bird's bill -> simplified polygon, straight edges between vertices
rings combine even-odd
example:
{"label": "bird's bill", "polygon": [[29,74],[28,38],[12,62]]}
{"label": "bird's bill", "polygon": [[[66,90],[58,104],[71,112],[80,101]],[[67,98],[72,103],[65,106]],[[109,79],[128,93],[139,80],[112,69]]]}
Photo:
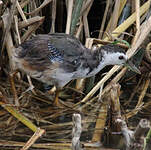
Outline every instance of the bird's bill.
{"label": "bird's bill", "polygon": [[140,70],[131,62],[133,61],[127,60],[127,62],[125,64],[126,68],[127,67],[134,72],[139,73],[137,74],[141,74]]}

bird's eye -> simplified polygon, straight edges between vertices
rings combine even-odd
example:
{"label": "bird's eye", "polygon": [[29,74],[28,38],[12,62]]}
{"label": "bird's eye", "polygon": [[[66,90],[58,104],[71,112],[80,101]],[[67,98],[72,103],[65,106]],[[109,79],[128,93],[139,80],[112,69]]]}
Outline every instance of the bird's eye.
{"label": "bird's eye", "polygon": [[78,59],[76,59],[72,62],[76,65],[78,61],[76,60]]}
{"label": "bird's eye", "polygon": [[119,56],[120,61],[121,60],[125,58],[123,56]]}

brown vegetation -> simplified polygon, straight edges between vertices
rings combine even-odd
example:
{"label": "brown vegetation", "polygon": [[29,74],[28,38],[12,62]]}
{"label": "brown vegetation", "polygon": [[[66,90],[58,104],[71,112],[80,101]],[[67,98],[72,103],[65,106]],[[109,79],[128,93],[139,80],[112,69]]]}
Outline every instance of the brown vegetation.
{"label": "brown vegetation", "polygon": [[[78,141],[79,149],[96,149],[105,150],[107,146],[111,149],[125,149],[129,150],[140,149],[149,150],[151,141],[151,131],[149,131],[150,126],[151,104],[151,57],[150,44],[151,18],[150,14],[151,10],[150,5],[151,0],[72,0],[0,0],[0,38],[1,42],[0,47],[0,132],[0,149],[19,149],[24,150],[29,149],[33,150],[38,149],[65,149],[76,149],[72,142],[75,135],[72,131],[72,125],[74,124],[73,132],[80,131],[76,134],[81,137],[80,142],[78,137]],[[14,79],[14,65],[12,57],[12,53],[18,45],[36,34],[50,32],[63,32],[74,35],[84,43],[86,47],[94,49],[96,47],[113,42],[118,41],[119,45],[127,50],[128,58],[133,57],[134,61],[141,71],[141,76],[122,67],[114,66],[111,70],[110,66],[94,77],[87,79],[82,79],[69,83],[62,91],[59,97],[63,100],[63,102],[66,107],[62,108],[55,108],[52,104],[54,96],[45,91],[42,85],[37,81],[33,80],[34,89],[33,89],[30,77],[20,73],[15,73]],[[81,124],[76,125],[76,118],[74,113],[78,113],[78,117],[82,120],[82,134],[81,132]],[[73,115],[73,124],[72,122],[72,114]],[[80,126],[79,130],[77,126]],[[145,138],[146,144],[144,143]]]}

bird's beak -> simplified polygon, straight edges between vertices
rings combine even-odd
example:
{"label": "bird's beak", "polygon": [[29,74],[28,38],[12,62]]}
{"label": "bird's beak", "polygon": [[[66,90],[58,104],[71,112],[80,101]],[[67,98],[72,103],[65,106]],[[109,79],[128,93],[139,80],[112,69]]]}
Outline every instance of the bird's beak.
{"label": "bird's beak", "polygon": [[139,74],[141,74],[140,70],[133,64],[131,60],[127,60],[124,66],[128,67],[129,69]]}

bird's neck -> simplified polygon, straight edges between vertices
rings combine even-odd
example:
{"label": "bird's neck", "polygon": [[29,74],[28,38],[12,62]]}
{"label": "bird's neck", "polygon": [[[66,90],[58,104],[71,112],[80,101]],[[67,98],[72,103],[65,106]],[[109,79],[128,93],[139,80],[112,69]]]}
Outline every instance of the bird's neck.
{"label": "bird's neck", "polygon": [[117,63],[115,59],[114,59],[116,54],[114,53],[107,52],[103,50],[102,51],[99,47],[99,49],[96,49],[92,54],[92,58],[94,63],[95,63],[92,67],[91,66],[92,70],[91,69],[88,75],[90,78],[90,76],[94,76],[96,74],[106,66],[109,65],[115,65]]}
{"label": "bird's neck", "polygon": [[91,49],[91,57],[89,57],[89,59],[87,61],[89,65],[89,70],[90,68],[88,75],[87,73],[87,77],[94,76],[96,74],[106,66],[106,64],[104,62],[104,52],[102,51],[101,53],[100,49],[97,49],[93,51]]}

